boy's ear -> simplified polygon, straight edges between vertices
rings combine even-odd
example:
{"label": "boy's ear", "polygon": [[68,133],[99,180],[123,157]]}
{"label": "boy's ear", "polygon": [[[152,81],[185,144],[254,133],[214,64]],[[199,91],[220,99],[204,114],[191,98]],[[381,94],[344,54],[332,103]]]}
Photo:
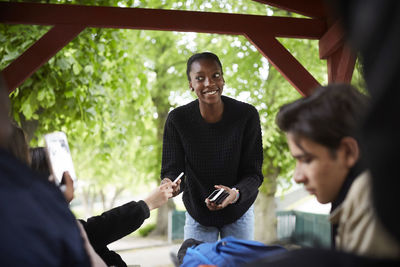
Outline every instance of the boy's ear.
{"label": "boy's ear", "polygon": [[345,157],[345,161],[346,165],[350,168],[354,166],[358,160],[359,158],[359,152],[360,154],[358,142],[352,137],[343,137],[340,144],[341,149],[343,149]]}

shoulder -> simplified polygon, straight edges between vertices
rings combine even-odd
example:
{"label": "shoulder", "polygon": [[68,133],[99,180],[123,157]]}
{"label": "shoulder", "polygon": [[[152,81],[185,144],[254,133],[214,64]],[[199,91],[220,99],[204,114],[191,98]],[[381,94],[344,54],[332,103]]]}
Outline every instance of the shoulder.
{"label": "shoulder", "polygon": [[237,100],[226,96],[222,96],[222,99],[225,105],[227,106],[231,113],[236,113],[234,114],[238,116],[253,117],[259,117],[259,115],[257,109],[252,105],[248,103]]}
{"label": "shoulder", "polygon": [[191,117],[195,110],[198,101],[197,99],[189,103],[178,107],[169,112],[167,119],[167,120],[178,121],[186,118],[187,117]]}
{"label": "shoulder", "polygon": [[335,238],[336,244],[339,249],[356,253],[372,257],[393,257],[398,254],[400,248],[400,244],[390,236],[379,220],[375,212],[371,207],[373,205],[372,198],[372,184],[370,172],[366,171],[355,179],[342,205],[338,207],[336,216],[338,220],[338,232]]}
{"label": "shoulder", "polygon": [[367,206],[369,207],[371,195],[371,176],[369,171],[365,171],[359,175],[354,181],[350,188],[348,193],[345,199],[345,205],[348,204],[350,205],[354,203],[368,203]]}
{"label": "shoulder", "polygon": [[369,209],[370,205],[371,204],[369,200],[370,196],[370,173],[367,171],[362,172],[354,181],[351,186],[343,202],[332,212],[331,217],[333,222],[337,224],[338,220],[344,216],[350,216],[348,213],[354,210],[353,207],[358,206],[362,207],[365,209]]}
{"label": "shoulder", "polygon": [[224,96],[222,96],[222,99],[224,103],[225,104],[236,109],[238,109],[242,111],[245,111],[254,113],[254,112],[258,113],[258,112],[254,106],[248,103],[237,100],[230,97]]}

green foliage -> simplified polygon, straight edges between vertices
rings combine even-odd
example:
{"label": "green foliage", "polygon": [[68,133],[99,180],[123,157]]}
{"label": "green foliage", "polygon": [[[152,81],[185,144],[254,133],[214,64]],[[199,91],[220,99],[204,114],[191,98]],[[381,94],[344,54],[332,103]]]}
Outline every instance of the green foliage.
{"label": "green foliage", "polygon": [[[268,194],[274,192],[277,183],[289,181],[294,162],[288,152],[285,136],[276,129],[275,117],[280,105],[301,97],[286,80],[273,68],[267,62],[251,43],[243,36],[128,30],[87,28],[11,94],[13,118],[28,131],[32,146],[43,145],[43,134],[56,130],[61,130],[67,133],[82,192],[86,199],[98,199],[104,195],[114,197],[124,190],[131,192],[138,182],[148,183],[159,179],[161,160],[163,126],[168,113],[172,108],[195,99],[195,95],[190,93],[185,72],[187,59],[193,52],[212,51],[219,56],[223,64],[226,83],[225,94],[254,105],[260,113],[263,135],[264,159],[263,172],[266,178],[262,191]],[[136,1],[64,1],[68,3],[128,6],[133,7],[190,10],[271,15],[274,10],[253,1],[221,1],[217,0],[201,1]],[[45,33],[48,27],[17,25],[12,26],[0,24],[0,39],[4,44],[0,49],[0,66],[4,68],[32,43]],[[326,69],[325,62],[318,60],[318,41],[305,40],[279,39],[321,83],[326,83]],[[279,15],[291,16],[291,14],[275,13]],[[65,2],[55,0],[50,3]]]}
{"label": "green foliage", "polygon": [[150,223],[152,224],[148,224],[142,227],[138,230],[138,232],[141,237],[145,237],[149,235],[149,233],[155,229],[156,228],[156,224],[154,223]]}

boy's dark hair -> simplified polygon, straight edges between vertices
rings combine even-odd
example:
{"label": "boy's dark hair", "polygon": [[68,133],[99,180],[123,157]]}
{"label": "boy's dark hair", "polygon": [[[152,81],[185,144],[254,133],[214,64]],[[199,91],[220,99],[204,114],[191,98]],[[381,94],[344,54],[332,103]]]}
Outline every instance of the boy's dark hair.
{"label": "boy's dark hair", "polygon": [[189,82],[190,80],[190,72],[193,62],[204,59],[208,59],[213,60],[218,64],[221,69],[221,74],[223,74],[222,65],[217,55],[214,54],[210,52],[203,52],[201,53],[197,53],[193,55],[188,59],[187,64],[187,68],[186,72],[188,80]]}
{"label": "boy's dark hair", "polygon": [[328,148],[333,151],[337,149],[342,138],[348,136],[356,138],[356,129],[363,117],[369,102],[369,97],[361,93],[351,85],[347,84],[332,84],[324,87],[317,88],[311,96],[297,100],[291,103],[282,106],[277,114],[276,121],[279,128],[284,132],[293,134],[296,138],[301,137],[305,137]]}
{"label": "boy's dark hair", "polygon": [[50,169],[47,161],[45,148],[43,147],[33,147],[35,148],[30,148],[31,164],[31,169],[38,172],[42,174],[47,178],[49,177],[50,173]]}
{"label": "boy's dark hair", "polygon": [[8,141],[8,139],[11,134],[12,130],[9,118],[9,104],[8,92],[6,84],[1,74],[0,75],[0,147],[4,149],[7,149]]}
{"label": "boy's dark hair", "polygon": [[7,150],[18,159],[29,166],[30,164],[29,146],[26,135],[23,129],[16,124],[14,122],[12,125],[12,133],[8,141],[8,145]]}

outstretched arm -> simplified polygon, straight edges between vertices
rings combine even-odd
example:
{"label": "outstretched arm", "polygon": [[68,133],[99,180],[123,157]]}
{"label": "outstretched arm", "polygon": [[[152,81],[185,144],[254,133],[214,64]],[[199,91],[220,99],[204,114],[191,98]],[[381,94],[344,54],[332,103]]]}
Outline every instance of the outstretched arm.
{"label": "outstretched arm", "polygon": [[143,223],[150,215],[150,210],[157,208],[166,203],[168,199],[172,196],[172,188],[170,184],[166,184],[157,187],[142,201],[137,202],[133,201],[105,212],[98,216],[91,217],[86,222],[81,220],[91,243],[94,248],[104,246],[121,238],[131,233],[140,227]]}
{"label": "outstretched arm", "polygon": [[167,202],[170,197],[171,199],[173,192],[173,184],[172,182],[168,182],[160,185],[160,186],[153,190],[153,192],[147,196],[144,200],[144,201],[147,205],[150,211],[161,206]]}

